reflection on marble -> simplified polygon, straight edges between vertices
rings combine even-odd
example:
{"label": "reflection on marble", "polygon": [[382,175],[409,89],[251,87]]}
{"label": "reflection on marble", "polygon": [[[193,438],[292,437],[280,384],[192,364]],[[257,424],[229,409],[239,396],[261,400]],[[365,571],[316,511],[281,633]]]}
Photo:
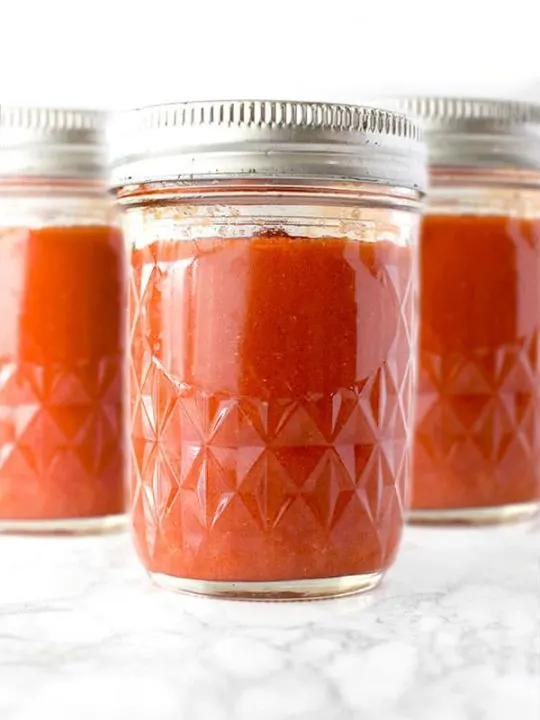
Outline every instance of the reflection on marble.
{"label": "reflection on marble", "polygon": [[153,588],[134,558],[127,536],[72,538],[0,538],[0,720],[8,720],[236,720],[506,720],[538,720],[540,716],[540,533],[523,526],[476,530],[408,529],[400,559],[379,590],[369,595],[332,601],[274,604],[232,602],[183,597]]}

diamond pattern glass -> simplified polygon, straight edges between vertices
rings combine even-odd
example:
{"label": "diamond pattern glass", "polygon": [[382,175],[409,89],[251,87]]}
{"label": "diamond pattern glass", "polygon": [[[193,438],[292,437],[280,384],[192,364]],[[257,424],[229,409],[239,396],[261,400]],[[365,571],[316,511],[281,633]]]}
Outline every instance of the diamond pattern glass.
{"label": "diamond pattern glass", "polygon": [[36,230],[10,230],[0,233],[0,303],[6,319],[0,330],[0,521],[39,521],[97,518],[121,514],[125,511],[125,330],[125,252],[120,232],[104,226],[82,226],[67,228],[44,228]]}
{"label": "diamond pattern glass", "polygon": [[156,242],[133,252],[130,291],[131,323],[131,411],[133,518],[138,550],[149,571],[190,579],[237,582],[259,582],[323,578],[379,572],[394,558],[402,527],[404,500],[408,482],[413,364],[414,261],[411,249],[384,241],[371,243],[333,239],[292,238],[277,233],[246,239],[204,241]]}
{"label": "diamond pattern glass", "polygon": [[464,216],[428,216],[424,222],[422,239],[421,320],[421,349],[413,494],[413,508],[420,510],[446,510],[494,507],[533,502],[540,499],[540,374],[539,351],[540,325],[540,223],[536,220],[511,219],[503,216]]}

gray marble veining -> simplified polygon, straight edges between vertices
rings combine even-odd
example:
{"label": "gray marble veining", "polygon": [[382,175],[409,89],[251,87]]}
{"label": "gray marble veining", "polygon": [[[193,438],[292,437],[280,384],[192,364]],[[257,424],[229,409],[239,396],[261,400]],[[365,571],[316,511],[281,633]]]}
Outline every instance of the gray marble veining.
{"label": "gray marble veining", "polygon": [[135,558],[125,535],[79,538],[0,538],[0,719],[111,720],[345,720],[538,720],[540,716],[540,533],[524,526],[481,530],[444,530],[408,529],[400,559],[379,590],[369,595],[331,601],[273,604],[207,600],[171,594],[152,587]]}

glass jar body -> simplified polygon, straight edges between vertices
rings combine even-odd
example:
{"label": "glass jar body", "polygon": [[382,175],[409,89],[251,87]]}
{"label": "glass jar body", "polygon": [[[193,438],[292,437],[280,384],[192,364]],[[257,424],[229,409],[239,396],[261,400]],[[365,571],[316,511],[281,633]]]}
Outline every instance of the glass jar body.
{"label": "glass jar body", "polygon": [[130,315],[131,353],[132,516],[137,549],[144,565],[159,584],[186,592],[239,597],[295,598],[339,595],[373,587],[394,558],[402,531],[404,503],[409,477],[414,366],[415,280],[418,201],[414,194],[398,197],[383,189],[254,183],[237,186],[226,183],[197,189],[171,185],[131,189],[120,196],[126,240],[131,247]]}
{"label": "glass jar body", "polygon": [[411,519],[418,522],[465,523],[499,522],[529,517],[536,511],[540,498],[540,189],[527,185],[532,180],[516,173],[484,174],[472,171],[467,175],[441,172],[434,175],[420,242],[420,353]]}
{"label": "glass jar body", "polygon": [[4,319],[0,335],[0,532],[84,532],[106,530],[124,523],[127,503],[125,470],[126,322],[126,254],[121,233],[114,220],[111,205],[101,186],[89,182],[45,183],[14,181],[0,185],[0,304]]}

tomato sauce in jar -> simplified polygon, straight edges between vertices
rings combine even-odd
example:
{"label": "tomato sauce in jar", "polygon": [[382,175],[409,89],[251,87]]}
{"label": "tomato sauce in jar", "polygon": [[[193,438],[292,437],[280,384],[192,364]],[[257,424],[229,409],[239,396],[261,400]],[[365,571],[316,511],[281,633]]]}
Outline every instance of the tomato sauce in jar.
{"label": "tomato sauce in jar", "polygon": [[413,508],[420,510],[518,506],[540,500],[540,219],[462,215],[454,216],[429,215],[424,219],[421,240],[422,281],[419,394],[415,455]]}
{"label": "tomato sauce in jar", "polygon": [[[276,232],[238,239],[154,243],[133,253],[133,401],[132,430],[135,472],[134,526],[138,548],[151,572],[180,577],[233,582],[284,581],[378,573],[393,561],[402,529],[403,494],[408,472],[408,422],[412,389],[411,352],[413,249],[384,241],[371,243],[335,238],[299,238]],[[146,491],[152,477],[152,502]]]}
{"label": "tomato sauce in jar", "polygon": [[132,521],[137,552],[155,583],[184,592],[243,598],[309,598],[342,595],[375,587],[397,554],[410,475],[415,344],[416,243],[425,160],[418,129],[405,117],[374,109],[317,104],[242,101],[177,104],[133,111],[117,122],[113,182],[122,214],[126,240],[131,249],[130,310]]}
{"label": "tomato sauce in jar", "polygon": [[482,524],[528,519],[540,509],[540,211],[540,105],[478,98],[406,98],[399,107],[423,120],[429,153],[430,187],[420,240],[420,364],[417,403],[411,521],[426,523]]}
{"label": "tomato sauce in jar", "polygon": [[0,230],[0,303],[6,320],[0,328],[0,520],[55,520],[112,516],[125,512],[123,465],[125,456],[123,422],[124,321],[125,275],[123,238],[118,230],[105,226]]}
{"label": "tomato sauce in jar", "polygon": [[105,117],[102,113],[44,108],[3,108],[0,115],[0,307],[4,319],[0,327],[0,532],[82,532],[106,530],[126,522],[126,402],[127,277],[126,252],[104,181],[103,136]]}

